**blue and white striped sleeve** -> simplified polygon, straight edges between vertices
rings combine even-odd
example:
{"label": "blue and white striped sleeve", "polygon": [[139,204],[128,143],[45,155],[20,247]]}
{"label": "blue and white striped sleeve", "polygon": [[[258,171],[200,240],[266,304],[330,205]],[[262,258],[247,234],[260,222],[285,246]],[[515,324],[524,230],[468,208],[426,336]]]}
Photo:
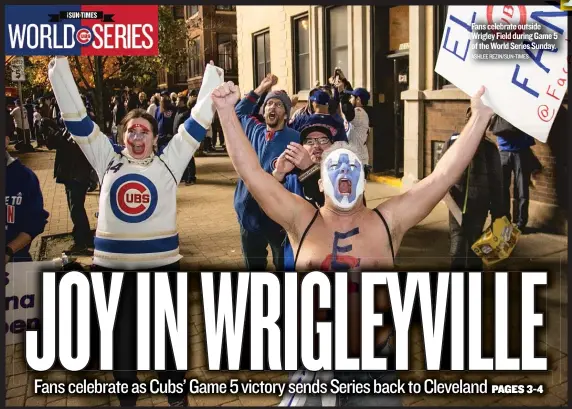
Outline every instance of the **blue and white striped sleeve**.
{"label": "blue and white striped sleeve", "polygon": [[101,132],[98,125],[89,118],[71,71],[67,58],[56,58],[51,61],[49,65],[48,76],[52,86],[63,119],[66,126],[92,166],[96,171],[101,181],[109,163],[116,155],[112,144],[105,134]]}

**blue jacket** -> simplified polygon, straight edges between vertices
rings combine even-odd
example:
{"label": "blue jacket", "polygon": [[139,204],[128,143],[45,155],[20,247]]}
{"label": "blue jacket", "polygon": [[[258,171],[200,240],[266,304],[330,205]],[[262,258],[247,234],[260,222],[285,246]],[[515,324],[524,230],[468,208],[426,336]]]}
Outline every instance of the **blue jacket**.
{"label": "blue jacket", "polygon": [[[267,133],[266,125],[251,114],[260,96],[250,92],[246,98],[239,102],[235,109],[244,131],[252,146],[256,152],[261,166],[266,172],[270,173],[274,170],[276,161],[285,150],[290,142],[300,142],[300,133],[288,127],[276,132],[271,138],[267,138]],[[253,233],[270,229],[282,230],[280,226],[274,222],[264,213],[246,187],[243,181],[239,179],[234,198],[234,205],[240,225],[246,230]]]}
{"label": "blue jacket", "polygon": [[[15,160],[6,167],[6,188],[5,192],[6,222],[5,238],[7,244],[16,238],[22,232],[29,234],[33,239],[44,231],[49,214],[44,208],[43,198],[38,179],[34,172],[25,166],[19,160]],[[23,249],[14,254],[13,261],[33,261],[29,251],[30,244]]]}
{"label": "blue jacket", "polygon": [[312,125],[323,125],[329,128],[332,133],[334,142],[341,141],[348,141],[345,127],[343,119],[337,114],[333,116],[324,114],[314,114],[310,115],[298,115],[289,126],[295,130],[300,131],[307,126]]}
{"label": "blue jacket", "polygon": [[513,136],[504,136],[506,137],[497,136],[498,145],[500,151],[513,152],[518,152],[528,148],[536,144],[534,138],[522,132],[521,134]]}
{"label": "blue jacket", "polygon": [[160,107],[158,107],[155,114],[155,117],[158,123],[158,137],[161,138],[168,136],[168,135],[173,136],[173,126],[176,113],[175,108],[167,108],[164,112],[160,112]]}

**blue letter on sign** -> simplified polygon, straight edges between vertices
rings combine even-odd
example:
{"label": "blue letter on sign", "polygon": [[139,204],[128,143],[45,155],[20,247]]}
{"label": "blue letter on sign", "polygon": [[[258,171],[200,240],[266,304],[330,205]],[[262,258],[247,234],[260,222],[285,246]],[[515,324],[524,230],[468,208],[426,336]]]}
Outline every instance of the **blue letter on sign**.
{"label": "blue letter on sign", "polygon": [[[532,12],[530,18],[545,26],[550,28],[561,35],[565,32],[562,28],[556,26],[541,18],[542,16],[553,17],[567,17],[567,11],[550,12],[544,11],[536,11]],[[566,21],[563,22],[566,24]]]}
{"label": "blue letter on sign", "polygon": [[[443,46],[444,49],[450,52],[457,57],[463,61],[465,61],[469,48],[470,40],[467,41],[467,46],[465,50],[464,55],[462,56],[456,53],[459,43],[460,42],[456,41],[452,50],[447,48],[447,44],[451,28],[447,26],[447,29]],[[469,25],[452,15],[450,16],[450,20],[458,24],[469,32],[472,32],[472,24],[474,24],[476,17],[476,12],[474,12],[472,18],[471,24]]]}
{"label": "blue letter on sign", "polygon": [[523,82],[521,83],[517,81],[517,77],[520,70],[520,65],[517,64],[515,68],[514,75],[513,73],[512,83],[530,94],[536,98],[538,98],[539,94],[539,93],[528,87],[527,86],[528,82],[528,78],[525,78]]}
{"label": "blue letter on sign", "polygon": [[[549,73],[550,69],[543,64],[542,65],[541,59],[544,52],[545,51],[554,52],[558,52],[558,51],[557,47],[553,50],[541,50],[543,49],[538,50],[538,54],[534,55],[530,50],[531,49],[525,49],[525,51],[535,63],[536,65],[542,69],[547,73]],[[527,44],[531,45],[531,43],[527,41],[524,41],[525,44]]]}

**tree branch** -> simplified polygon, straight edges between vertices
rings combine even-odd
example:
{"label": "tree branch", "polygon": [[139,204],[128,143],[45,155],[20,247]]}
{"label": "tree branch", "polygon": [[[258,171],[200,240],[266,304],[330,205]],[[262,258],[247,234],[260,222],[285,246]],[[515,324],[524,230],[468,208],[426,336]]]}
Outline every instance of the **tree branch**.
{"label": "tree branch", "polygon": [[90,56],[87,56],[87,60],[89,64],[90,69],[93,74],[95,80],[95,70],[91,60]]}
{"label": "tree branch", "polygon": [[76,66],[76,70],[78,73],[82,82],[84,83],[85,87],[87,90],[91,90],[93,89],[89,84],[84,75],[82,71],[80,62],[78,56],[74,56],[74,61]]}

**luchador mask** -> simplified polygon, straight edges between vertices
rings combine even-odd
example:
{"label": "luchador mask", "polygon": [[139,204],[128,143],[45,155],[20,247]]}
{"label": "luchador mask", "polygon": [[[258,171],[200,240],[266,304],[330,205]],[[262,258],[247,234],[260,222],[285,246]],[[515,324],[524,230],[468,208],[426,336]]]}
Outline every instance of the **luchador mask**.
{"label": "luchador mask", "polygon": [[349,150],[341,148],[333,151],[322,161],[322,180],[324,192],[333,202],[335,206],[343,210],[348,210],[354,207],[364,192],[365,184],[365,175],[363,166],[356,154]]}

